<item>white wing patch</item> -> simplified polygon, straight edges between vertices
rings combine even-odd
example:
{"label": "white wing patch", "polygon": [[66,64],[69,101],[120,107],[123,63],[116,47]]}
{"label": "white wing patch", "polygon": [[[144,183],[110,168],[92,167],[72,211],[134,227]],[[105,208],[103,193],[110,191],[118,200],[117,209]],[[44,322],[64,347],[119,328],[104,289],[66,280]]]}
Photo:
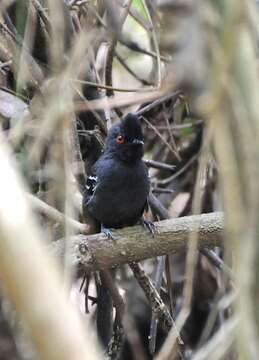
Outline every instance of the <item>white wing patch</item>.
{"label": "white wing patch", "polygon": [[97,186],[97,182],[98,180],[97,176],[90,176],[87,178],[86,185],[87,193],[91,196],[93,195],[95,191]]}

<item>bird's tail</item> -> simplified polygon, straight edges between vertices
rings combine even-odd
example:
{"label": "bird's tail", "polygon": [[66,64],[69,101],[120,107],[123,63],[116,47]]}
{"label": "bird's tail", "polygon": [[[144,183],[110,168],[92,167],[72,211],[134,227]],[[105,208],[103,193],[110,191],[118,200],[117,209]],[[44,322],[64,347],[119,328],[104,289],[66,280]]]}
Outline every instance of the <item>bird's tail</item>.
{"label": "bird's tail", "polygon": [[111,296],[109,291],[108,284],[106,284],[106,278],[103,272],[109,270],[99,271],[99,275],[96,279],[97,299],[97,312],[96,316],[97,326],[97,333],[100,341],[105,350],[107,348],[112,337],[113,329],[113,304]]}

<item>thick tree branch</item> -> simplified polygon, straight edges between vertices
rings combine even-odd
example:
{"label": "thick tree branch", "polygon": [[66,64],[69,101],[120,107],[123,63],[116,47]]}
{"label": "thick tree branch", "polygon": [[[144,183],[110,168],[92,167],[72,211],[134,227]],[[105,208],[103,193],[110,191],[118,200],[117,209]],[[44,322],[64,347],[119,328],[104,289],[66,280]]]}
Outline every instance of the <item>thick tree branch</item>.
{"label": "thick tree branch", "polygon": [[[70,238],[70,252],[73,265],[81,267],[89,271],[111,267],[124,264],[130,262],[137,262],[145,259],[163,255],[170,253],[177,253],[183,251],[187,248],[190,233],[196,230],[198,225],[199,231],[199,244],[200,248],[217,246],[221,245],[223,232],[223,214],[219,212],[216,213],[204,214],[196,216],[191,216],[161,221],[156,223],[156,234],[154,238],[149,233],[140,226],[136,226],[114,231],[115,240],[111,240],[102,234],[98,234],[89,236],[81,235],[77,235]],[[63,240],[59,240],[54,245],[54,254],[58,256],[63,256]]]}

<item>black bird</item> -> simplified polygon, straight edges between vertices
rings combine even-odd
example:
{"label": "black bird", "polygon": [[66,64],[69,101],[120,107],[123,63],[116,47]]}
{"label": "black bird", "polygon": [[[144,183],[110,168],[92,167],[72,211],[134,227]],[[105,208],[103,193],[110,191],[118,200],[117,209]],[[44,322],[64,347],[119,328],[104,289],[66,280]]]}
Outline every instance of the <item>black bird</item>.
{"label": "black bird", "polygon": [[138,119],[136,115],[129,113],[123,118],[121,122],[113,125],[108,133],[104,152],[93,166],[91,175],[87,178],[83,204],[84,210],[88,211],[93,218],[101,225],[101,229],[107,236],[112,238],[111,228],[121,228],[127,226],[131,226],[139,222],[149,229],[152,234],[154,233],[153,224],[141,218],[147,205],[147,200],[150,186],[149,181],[148,170],[145,164],[142,160],[143,154],[144,142],[142,130]]}

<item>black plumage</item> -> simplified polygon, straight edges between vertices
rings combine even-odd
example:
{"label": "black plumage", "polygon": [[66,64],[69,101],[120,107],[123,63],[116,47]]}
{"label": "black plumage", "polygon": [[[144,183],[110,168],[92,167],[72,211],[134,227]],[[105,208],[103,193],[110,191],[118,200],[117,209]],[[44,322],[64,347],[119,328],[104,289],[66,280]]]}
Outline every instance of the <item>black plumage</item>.
{"label": "black plumage", "polygon": [[84,209],[90,213],[92,217],[100,223],[103,231],[110,235],[105,230],[112,228],[120,228],[133,225],[142,219],[142,215],[146,205],[150,186],[149,183],[148,170],[145,164],[142,160],[144,143],[143,139],[143,135],[139,121],[136,115],[130,113],[123,118],[121,122],[112,126],[108,133],[105,149],[102,155],[94,165],[91,174],[87,180],[83,203]]}

